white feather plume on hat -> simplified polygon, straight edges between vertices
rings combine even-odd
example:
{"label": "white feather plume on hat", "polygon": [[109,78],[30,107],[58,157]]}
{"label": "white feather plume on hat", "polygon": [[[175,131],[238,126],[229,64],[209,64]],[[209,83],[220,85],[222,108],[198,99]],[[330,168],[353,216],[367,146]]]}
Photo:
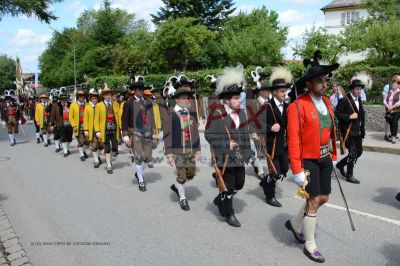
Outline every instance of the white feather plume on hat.
{"label": "white feather plume on hat", "polygon": [[363,71],[358,73],[353,77],[353,80],[360,80],[364,85],[365,86],[364,89],[366,91],[372,88],[372,86],[373,82],[371,77],[367,72]]}
{"label": "white feather plume on hat", "polygon": [[217,84],[215,94],[219,94],[223,92],[226,88],[233,85],[237,85],[238,87],[242,87],[243,90],[245,90],[245,75],[243,65],[240,64],[235,67],[227,67],[223,69],[222,74],[218,77],[217,82]]}
{"label": "white feather plume on hat", "polygon": [[280,67],[275,67],[272,69],[272,73],[270,77],[270,83],[271,85],[273,81],[278,79],[282,79],[284,80],[286,84],[291,83],[293,80],[293,76],[291,72],[286,68],[282,66],[278,66]]}

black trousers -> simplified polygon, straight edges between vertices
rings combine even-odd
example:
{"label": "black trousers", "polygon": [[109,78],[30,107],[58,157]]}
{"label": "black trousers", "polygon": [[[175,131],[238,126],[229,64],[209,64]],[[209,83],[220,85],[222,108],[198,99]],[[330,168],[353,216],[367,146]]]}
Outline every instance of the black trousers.
{"label": "black trousers", "polygon": [[289,167],[287,150],[285,150],[284,153],[275,156],[275,157],[272,161],[276,170],[276,173],[269,173],[267,177],[260,182],[260,184],[263,188],[265,196],[270,199],[275,197],[276,183],[276,181],[282,178],[287,174]]}
{"label": "black trousers", "polygon": [[54,127],[53,131],[54,139],[55,140],[60,140],[61,136],[61,131],[60,127]]}
{"label": "black trousers", "polygon": [[[223,176],[223,180],[224,180],[227,190],[232,192],[235,191],[240,190],[243,188],[245,181],[245,167],[243,166],[239,166],[235,167],[226,167],[225,172]],[[222,170],[221,167],[220,170]]]}
{"label": "black trousers", "polygon": [[35,128],[35,133],[39,133],[40,132],[40,128],[38,124],[37,125],[36,120],[33,120]]}
{"label": "black trousers", "polygon": [[390,130],[391,134],[392,137],[396,137],[398,132],[398,123],[400,116],[400,112],[395,112],[391,114],[391,118],[389,122],[390,126]]}
{"label": "black trousers", "polygon": [[355,164],[358,159],[362,154],[363,150],[362,143],[362,137],[360,136],[349,136],[347,141],[346,142],[346,146],[348,149],[348,155],[341,160],[337,165],[341,167],[343,167],[347,166],[347,171],[346,176],[349,177],[353,176],[353,171]]}
{"label": "black trousers", "polygon": [[333,164],[330,156],[326,156],[319,159],[304,159],[304,169],[310,172],[309,182],[307,186],[306,185],[306,190],[311,196],[328,195],[331,193],[331,174],[333,170]]}
{"label": "black trousers", "polygon": [[68,126],[63,126],[59,128],[60,132],[60,139],[62,143],[68,142],[72,142],[72,138],[73,130],[71,126],[70,125]]}
{"label": "black trousers", "polygon": [[118,151],[118,143],[116,139],[116,131],[114,130],[106,130],[105,135],[105,140],[104,147],[105,153],[110,153],[111,151],[116,152]]}

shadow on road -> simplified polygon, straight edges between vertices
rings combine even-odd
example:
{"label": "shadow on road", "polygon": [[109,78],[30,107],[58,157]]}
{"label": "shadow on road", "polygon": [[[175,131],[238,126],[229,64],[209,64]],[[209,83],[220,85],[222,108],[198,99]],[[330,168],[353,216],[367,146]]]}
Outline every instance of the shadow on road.
{"label": "shadow on road", "polygon": [[387,266],[391,266],[400,265],[400,246],[399,244],[387,243],[383,245],[380,250],[381,253],[387,260],[385,264]]}
{"label": "shadow on road", "polygon": [[[162,177],[159,173],[149,172],[143,174],[145,182],[148,183],[154,183],[158,181],[159,179],[160,181]],[[134,179],[135,181],[137,180],[135,179]]]}
{"label": "shadow on road", "polygon": [[378,203],[395,207],[399,208],[399,205],[395,198],[399,191],[397,188],[388,187],[384,188],[381,188],[377,189],[377,192],[381,194],[373,198],[373,202],[374,201]]}
{"label": "shadow on road", "polygon": [[26,140],[22,141],[18,141],[18,138],[16,141],[16,145],[29,143],[32,141]]}
{"label": "shadow on road", "polygon": [[[269,226],[270,231],[275,239],[276,240],[281,243],[287,246],[292,247],[296,246],[298,242],[297,243],[292,234],[284,225],[285,222],[293,216],[287,213],[280,213],[270,219]],[[298,247],[302,246],[299,242]]]}
{"label": "shadow on road", "polygon": [[132,164],[129,162],[115,162],[117,163],[113,163],[113,168],[116,169],[121,169],[129,166]]}
{"label": "shadow on road", "polygon": [[3,194],[0,194],[0,201],[3,201],[8,199],[9,197]]}

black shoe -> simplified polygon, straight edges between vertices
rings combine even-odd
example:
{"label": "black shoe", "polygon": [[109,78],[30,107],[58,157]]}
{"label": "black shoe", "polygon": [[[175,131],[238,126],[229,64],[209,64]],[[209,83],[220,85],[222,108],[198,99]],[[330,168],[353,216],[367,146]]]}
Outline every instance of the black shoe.
{"label": "black shoe", "polygon": [[346,176],[346,181],[352,183],[356,184],[360,184],[360,181],[353,176],[348,176],[347,178]]}
{"label": "black shoe", "polygon": [[139,190],[143,192],[147,191],[146,190],[146,184],[143,182],[139,182]]}
{"label": "black shoe", "polygon": [[274,197],[270,198],[268,198],[266,199],[266,203],[274,207],[282,207],[282,204]]}
{"label": "black shoe", "polygon": [[112,167],[107,167],[107,173],[109,174],[113,174],[113,171]]}
{"label": "black shoe", "polygon": [[179,204],[180,204],[181,209],[186,211],[190,210],[190,209],[187,199],[182,199]]}
{"label": "black shoe", "polygon": [[65,157],[68,157],[69,154],[67,153],[62,155]]}
{"label": "black shoe", "polygon": [[94,164],[94,168],[99,168],[100,164],[99,162],[98,162]]}
{"label": "black shoe", "polygon": [[89,156],[85,153],[87,152],[83,152],[84,158],[89,158]]}
{"label": "black shoe", "polygon": [[231,214],[226,217],[226,221],[230,226],[237,227],[241,227],[241,225],[239,221],[237,219],[234,214]]}
{"label": "black shoe", "polygon": [[345,177],[346,177],[346,172],[345,174],[344,166],[339,166],[341,165],[337,164],[336,167],[339,171],[342,176]]}
{"label": "black shoe", "polygon": [[36,143],[39,144],[41,143],[40,138],[37,138],[37,139]]}
{"label": "black shoe", "polygon": [[318,263],[324,263],[325,261],[325,260],[321,253],[317,250],[316,250],[313,252],[312,253],[307,250],[305,246],[303,249],[303,253],[311,260]]}
{"label": "black shoe", "polygon": [[68,149],[67,151],[67,154],[70,155],[71,155],[71,153]]}
{"label": "black shoe", "polygon": [[15,146],[16,143],[16,140],[14,138],[13,142]]}
{"label": "black shoe", "polygon": [[291,224],[290,220],[287,220],[285,224],[285,226],[288,230],[292,232],[295,239],[300,243],[304,244],[306,241],[304,237],[303,233],[298,234],[293,228]]}
{"label": "black shoe", "polygon": [[15,142],[13,142],[15,141],[11,142],[10,146],[15,146]]}
{"label": "black shoe", "polygon": [[389,136],[387,135],[385,135],[384,138],[385,141],[389,141]]}
{"label": "black shoe", "polygon": [[57,153],[61,151],[61,148],[56,148],[55,152]]}
{"label": "black shoe", "polygon": [[175,185],[176,184],[172,184],[170,187],[171,190],[176,193],[177,197],[179,198],[179,196],[180,198],[179,193]]}
{"label": "black shoe", "polygon": [[258,174],[257,178],[260,180],[266,179],[264,178],[266,177],[265,173],[262,173]]}
{"label": "black shoe", "polygon": [[218,195],[213,201],[213,202],[218,208],[219,212],[221,216],[226,217],[226,215],[224,211],[223,205],[220,195]]}
{"label": "black shoe", "polygon": [[86,160],[85,156],[81,156],[80,159],[81,161],[85,161]]}
{"label": "black shoe", "polygon": [[49,145],[51,145],[51,142],[49,138],[47,141],[48,146]]}
{"label": "black shoe", "polygon": [[44,147],[48,147],[49,144],[46,142],[44,145]]}
{"label": "black shoe", "polygon": [[396,200],[399,201],[400,201],[400,194],[399,192],[396,196]]}

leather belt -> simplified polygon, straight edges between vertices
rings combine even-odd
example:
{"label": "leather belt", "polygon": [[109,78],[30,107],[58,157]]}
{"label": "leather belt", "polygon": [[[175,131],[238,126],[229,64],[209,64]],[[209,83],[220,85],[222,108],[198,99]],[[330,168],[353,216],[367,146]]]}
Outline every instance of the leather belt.
{"label": "leather belt", "polygon": [[321,158],[326,156],[329,155],[329,144],[327,145],[321,146],[320,149],[320,156]]}

